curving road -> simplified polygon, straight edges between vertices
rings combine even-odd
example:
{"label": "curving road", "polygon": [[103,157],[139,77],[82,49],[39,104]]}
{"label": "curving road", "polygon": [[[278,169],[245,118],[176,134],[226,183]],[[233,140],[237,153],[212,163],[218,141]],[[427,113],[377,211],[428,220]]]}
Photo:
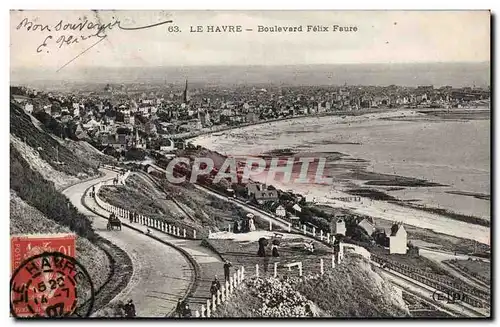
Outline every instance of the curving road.
{"label": "curving road", "polygon": [[[173,248],[163,244],[145,235],[124,226],[121,231],[106,231],[106,225],[107,221],[91,212],[82,205],[81,200],[86,189],[99,182],[115,177],[117,173],[107,170],[102,170],[106,175],[94,180],[83,182],[67,188],[63,192],[80,212],[91,218],[94,228],[99,235],[109,240],[122,249],[129,255],[132,261],[134,270],[131,280],[127,286],[114,300],[126,301],[133,298],[136,308],[137,316],[144,317],[163,317],[174,309],[178,300],[186,294],[194,275],[194,271],[185,257]],[[85,198],[86,204],[93,208],[95,202],[89,198]]]}

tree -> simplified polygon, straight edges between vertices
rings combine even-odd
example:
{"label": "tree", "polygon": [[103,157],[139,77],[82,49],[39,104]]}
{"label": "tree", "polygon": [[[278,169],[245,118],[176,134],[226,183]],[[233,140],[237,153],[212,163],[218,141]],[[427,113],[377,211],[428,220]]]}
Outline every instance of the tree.
{"label": "tree", "polygon": [[125,159],[128,160],[137,161],[141,161],[145,159],[146,153],[143,149],[131,148],[125,154]]}

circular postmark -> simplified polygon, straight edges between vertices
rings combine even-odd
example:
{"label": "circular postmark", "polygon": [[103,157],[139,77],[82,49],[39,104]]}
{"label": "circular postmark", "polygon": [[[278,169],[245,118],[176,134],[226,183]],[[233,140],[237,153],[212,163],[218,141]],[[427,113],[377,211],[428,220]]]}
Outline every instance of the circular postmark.
{"label": "circular postmark", "polygon": [[43,252],[24,260],[14,272],[10,281],[10,308],[12,316],[19,318],[42,317],[87,317],[92,313],[95,295],[94,285],[85,267],[72,257],[59,252]]}

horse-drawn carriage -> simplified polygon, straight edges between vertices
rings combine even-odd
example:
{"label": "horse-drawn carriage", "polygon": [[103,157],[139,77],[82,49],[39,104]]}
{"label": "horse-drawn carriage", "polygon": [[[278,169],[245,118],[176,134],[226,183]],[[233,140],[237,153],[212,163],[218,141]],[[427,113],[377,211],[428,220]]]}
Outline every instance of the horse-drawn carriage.
{"label": "horse-drawn carriage", "polygon": [[122,224],[119,218],[114,215],[112,215],[108,218],[107,229],[108,230],[114,230],[114,227],[118,227],[116,228],[121,231]]}

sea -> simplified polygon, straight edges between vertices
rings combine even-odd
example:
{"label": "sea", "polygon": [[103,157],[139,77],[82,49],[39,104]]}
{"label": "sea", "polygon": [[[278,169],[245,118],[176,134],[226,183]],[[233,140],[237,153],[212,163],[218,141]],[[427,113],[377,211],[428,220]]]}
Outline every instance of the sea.
{"label": "sea", "polygon": [[405,207],[385,201],[364,198],[358,202],[336,201],[341,196],[346,196],[345,190],[358,186],[367,187],[366,182],[378,174],[398,175],[431,182],[439,186],[400,187],[396,185],[382,186],[369,186],[400,200],[431,208],[443,209],[449,212],[490,220],[490,119],[448,119],[432,118],[413,110],[400,110],[386,113],[375,113],[358,116],[344,116],[314,117],[262,124],[229,131],[222,135],[202,136],[194,139],[194,143],[226,155],[241,156],[255,156],[272,154],[279,150],[292,153],[296,156],[327,157],[325,175],[333,178],[333,185],[286,183],[276,182],[277,186],[308,195],[316,202],[333,206],[348,208],[361,214],[367,214],[386,219],[403,221],[411,225],[431,229],[437,232],[475,240],[489,244],[490,231],[488,227],[451,219],[443,215]]}

